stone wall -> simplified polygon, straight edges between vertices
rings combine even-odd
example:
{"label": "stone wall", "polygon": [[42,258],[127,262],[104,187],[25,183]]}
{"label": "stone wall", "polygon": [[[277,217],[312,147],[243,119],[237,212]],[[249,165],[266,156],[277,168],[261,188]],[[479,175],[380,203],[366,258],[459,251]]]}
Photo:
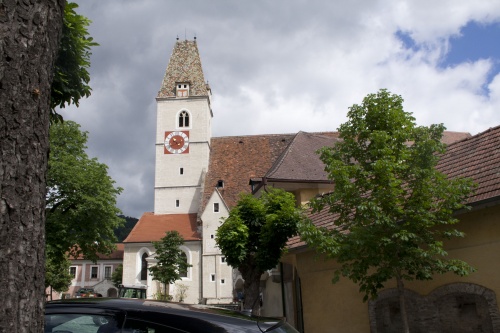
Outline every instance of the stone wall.
{"label": "stone wall", "polygon": [[[438,288],[425,297],[409,290],[405,290],[405,297],[410,329],[411,333],[474,333],[478,332],[491,333],[500,332],[500,316],[495,293],[491,290],[476,284],[468,283],[452,283]],[[372,333],[392,333],[402,332],[402,323],[397,289],[389,289],[381,292],[378,299],[369,303],[370,328]]]}

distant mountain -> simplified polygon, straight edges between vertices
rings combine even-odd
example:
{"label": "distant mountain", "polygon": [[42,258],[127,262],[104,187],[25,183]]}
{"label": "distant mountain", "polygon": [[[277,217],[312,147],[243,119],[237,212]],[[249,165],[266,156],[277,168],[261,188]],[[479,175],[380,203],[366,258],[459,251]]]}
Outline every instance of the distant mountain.
{"label": "distant mountain", "polygon": [[125,216],[121,215],[119,216],[125,220],[125,224],[121,227],[118,228],[114,230],[114,233],[118,240],[118,242],[123,242],[123,241],[128,235],[138,221],[138,219],[133,217]]}

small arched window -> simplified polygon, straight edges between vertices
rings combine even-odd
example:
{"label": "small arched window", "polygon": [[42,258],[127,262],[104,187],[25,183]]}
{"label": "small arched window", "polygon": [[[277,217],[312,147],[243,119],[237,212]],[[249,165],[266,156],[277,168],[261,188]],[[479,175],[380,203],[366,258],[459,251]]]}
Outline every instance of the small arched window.
{"label": "small arched window", "polygon": [[147,271],[148,271],[147,267],[147,263],[146,259],[148,256],[147,252],[142,255],[141,262],[141,280],[147,280]]}
{"label": "small arched window", "polygon": [[189,113],[187,111],[183,111],[179,114],[178,123],[178,127],[180,128],[185,127],[189,127],[190,125]]}
{"label": "small arched window", "polygon": [[[179,273],[180,277],[182,277],[186,278],[187,276],[187,267],[184,269],[180,268]],[[182,252],[181,255],[180,255],[185,263],[188,264],[187,257],[186,253]]]}

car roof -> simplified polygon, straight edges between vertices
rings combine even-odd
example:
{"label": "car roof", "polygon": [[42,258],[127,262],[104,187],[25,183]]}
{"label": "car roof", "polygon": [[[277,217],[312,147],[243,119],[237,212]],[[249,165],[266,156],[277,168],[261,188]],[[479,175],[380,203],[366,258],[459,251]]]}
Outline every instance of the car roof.
{"label": "car roof", "polygon": [[264,331],[280,322],[280,318],[266,318],[250,317],[238,312],[216,307],[201,305],[190,305],[182,303],[168,302],[143,299],[111,299],[103,298],[83,299],[69,299],[57,301],[51,301],[46,304],[46,314],[69,311],[76,312],[88,309],[117,310],[126,312],[127,317],[132,318],[144,318],[150,316],[153,318],[168,318],[179,322],[183,325],[187,325],[196,326],[198,323],[206,326],[208,323],[212,328],[205,332],[259,332]]}

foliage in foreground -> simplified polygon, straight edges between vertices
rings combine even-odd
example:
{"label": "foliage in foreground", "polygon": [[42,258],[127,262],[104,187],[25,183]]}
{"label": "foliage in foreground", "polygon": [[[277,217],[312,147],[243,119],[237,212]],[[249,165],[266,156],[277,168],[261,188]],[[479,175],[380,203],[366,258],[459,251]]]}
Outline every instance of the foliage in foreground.
{"label": "foliage in foreground", "polygon": [[[114,234],[114,229],[122,225],[124,221],[117,215],[121,212],[116,206],[116,198],[122,191],[108,175],[106,165],[98,162],[96,158],[89,158],[85,152],[88,133],[80,131],[78,124],[70,121],[53,123],[50,129],[50,146],[49,167],[47,177],[46,217],[46,239],[47,257],[50,262],[57,267],[67,260],[67,255],[78,257],[82,254],[85,259],[96,261],[99,254],[110,254],[115,248],[116,238]],[[53,284],[49,276],[47,284]]]}
{"label": "foliage in foreground", "polygon": [[245,299],[244,304],[244,309],[258,309],[258,303],[260,276],[266,271],[276,267],[284,251],[287,240],[297,233],[297,225],[303,218],[302,210],[296,207],[294,195],[283,190],[272,188],[262,194],[261,198],[256,198],[250,194],[242,194],[236,206],[230,211],[229,215],[218,229],[216,235],[216,243],[226,258],[228,264],[240,271],[245,281],[244,286]]}
{"label": "foliage in foreground", "polygon": [[91,21],[84,16],[78,14],[74,11],[79,6],[74,3],[67,3],[65,7],[64,14],[62,35],[57,59],[55,64],[54,73],[54,77],[51,89],[51,100],[50,109],[52,122],[62,120],[62,117],[54,110],[58,107],[62,108],[67,105],[74,104],[78,106],[81,98],[90,96],[91,90],[89,85],[90,79],[90,75],[88,71],[90,64],[91,48],[98,45],[88,33],[87,29]]}
{"label": "foliage in foreground", "polygon": [[155,255],[157,262],[157,264],[149,269],[153,279],[159,281],[163,286],[164,291],[159,293],[163,295],[168,295],[167,289],[167,285],[174,283],[176,281],[181,279],[181,274],[187,271],[188,268],[192,266],[187,262],[185,253],[179,247],[185,243],[182,237],[177,231],[168,231],[164,237],[159,242],[152,242],[156,250]]}
{"label": "foliage in foreground", "polygon": [[[331,229],[317,229],[311,222],[302,224],[300,228],[301,238],[318,251],[335,260],[342,265],[335,272],[333,282],[338,281],[340,276],[347,277],[359,285],[365,301],[369,298],[376,298],[379,291],[387,281],[393,278],[397,281],[401,296],[404,287],[403,280],[431,280],[436,273],[452,272],[462,276],[474,270],[462,260],[446,258],[447,254],[443,247],[443,241],[453,237],[464,237],[463,233],[453,227],[459,220],[452,214],[457,210],[465,208],[465,201],[474,188],[472,180],[459,178],[450,179],[436,169],[440,154],[445,153],[445,146],[441,141],[444,125],[416,126],[414,117],[403,110],[403,98],[381,89],[377,94],[369,94],[360,105],[353,105],[348,112],[348,121],[340,126],[339,131],[342,141],[332,147],[322,148],[319,152],[329,177],[335,184],[334,192],[312,201],[313,213],[327,208],[331,214],[335,227]],[[404,312],[404,301],[400,307]]]}

